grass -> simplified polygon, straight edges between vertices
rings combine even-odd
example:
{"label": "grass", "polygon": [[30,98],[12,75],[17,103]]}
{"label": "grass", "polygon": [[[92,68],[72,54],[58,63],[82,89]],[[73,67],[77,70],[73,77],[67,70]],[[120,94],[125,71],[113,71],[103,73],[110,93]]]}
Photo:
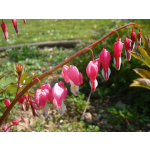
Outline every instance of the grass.
{"label": "grass", "polygon": [[[27,19],[27,23],[25,24],[24,25],[23,20],[19,19],[18,18],[17,23],[19,30],[19,34],[17,35],[14,30],[12,22],[10,19],[5,20],[4,18],[4,22],[7,24],[8,38],[9,40],[7,41],[4,39],[2,30],[1,29],[0,36],[0,46],[7,46],[11,45],[27,43],[31,43],[45,41],[65,40],[82,39],[92,39],[93,35],[100,30],[102,30],[107,27],[106,26],[113,24],[114,20],[108,20],[94,19],[54,19]],[[115,21],[119,21],[117,20],[115,20]]]}

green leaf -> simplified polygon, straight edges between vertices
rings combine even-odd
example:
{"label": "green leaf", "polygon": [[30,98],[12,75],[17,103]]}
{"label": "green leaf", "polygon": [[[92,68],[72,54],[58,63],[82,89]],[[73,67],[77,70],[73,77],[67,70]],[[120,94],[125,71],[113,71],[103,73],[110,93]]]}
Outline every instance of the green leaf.
{"label": "green leaf", "polygon": [[131,84],[130,83],[130,87],[141,87],[145,88],[150,89],[150,80],[148,79],[140,78],[138,78],[132,81],[134,82]]}
{"label": "green leaf", "polygon": [[25,80],[25,84],[30,83],[30,81],[31,81],[33,77],[32,76],[26,79]]}
{"label": "green leaf", "polygon": [[136,68],[134,69],[133,69],[136,73],[140,75],[141,77],[150,79],[150,72],[144,69]]}
{"label": "green leaf", "polygon": [[22,75],[20,81],[21,83],[27,78],[28,74],[29,73],[25,73],[23,74]]}
{"label": "green leaf", "polygon": [[6,90],[9,91],[11,91],[16,92],[17,90],[17,85],[11,85],[7,86]]}
{"label": "green leaf", "polygon": [[137,59],[141,61],[150,68],[150,62],[144,57],[140,54],[134,51],[129,51],[130,54]]}
{"label": "green leaf", "polygon": [[2,79],[2,78],[7,76],[7,75],[12,73],[12,71],[11,71],[4,73],[0,75],[0,79]]}
{"label": "green leaf", "polygon": [[145,46],[147,42],[147,38],[144,34],[140,33],[142,38],[143,43]]}
{"label": "green leaf", "polygon": [[143,57],[145,57],[150,63],[150,58],[148,54],[142,47],[138,47],[139,50]]}
{"label": "green leaf", "polygon": [[149,56],[150,56],[150,38],[148,38],[143,34],[141,33],[142,40],[144,45],[145,45],[145,48]]}
{"label": "green leaf", "polygon": [[120,117],[121,115],[124,119],[125,117],[125,115],[121,112],[123,111],[119,111]]}

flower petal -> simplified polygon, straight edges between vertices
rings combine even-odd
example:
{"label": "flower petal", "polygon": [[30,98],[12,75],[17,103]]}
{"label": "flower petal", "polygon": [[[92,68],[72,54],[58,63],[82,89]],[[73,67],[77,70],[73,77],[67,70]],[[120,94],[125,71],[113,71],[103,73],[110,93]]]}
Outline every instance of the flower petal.
{"label": "flower petal", "polygon": [[56,108],[61,116],[62,115],[63,115],[66,109],[66,106],[63,101],[62,104],[60,108]]}
{"label": "flower petal", "polygon": [[[53,88],[52,90],[52,94],[54,107],[57,106],[55,107],[60,107],[64,97],[64,89],[59,86],[58,83],[56,83]],[[57,104],[56,105],[56,103],[57,103]]]}
{"label": "flower petal", "polygon": [[79,86],[76,86],[71,80],[70,82],[71,86],[70,89],[72,93],[76,96],[78,96]]}
{"label": "flower petal", "polygon": [[98,82],[95,78],[95,80],[91,80],[89,81],[91,88],[91,90],[93,93],[98,85]]}
{"label": "flower petal", "polygon": [[48,114],[48,109],[46,104],[45,107],[42,108],[42,112],[44,117],[47,118]]}
{"label": "flower petal", "polygon": [[61,73],[62,76],[66,83],[68,83],[70,79],[69,78],[67,74],[67,72],[69,68],[68,66],[64,65],[62,70]]}
{"label": "flower petal", "polygon": [[51,88],[50,84],[46,84],[41,86],[42,90],[44,90],[45,91],[47,96],[47,100],[50,102],[52,102]]}

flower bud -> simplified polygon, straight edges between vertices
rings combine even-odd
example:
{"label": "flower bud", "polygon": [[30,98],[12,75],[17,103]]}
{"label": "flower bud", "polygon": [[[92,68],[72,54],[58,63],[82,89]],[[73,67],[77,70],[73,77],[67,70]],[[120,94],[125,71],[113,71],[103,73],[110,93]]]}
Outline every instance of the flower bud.
{"label": "flower bud", "polygon": [[6,99],[4,99],[4,104],[6,105],[7,109],[11,103],[10,104],[10,100]]}
{"label": "flower bud", "polygon": [[3,31],[3,34],[6,40],[8,39],[7,27],[5,23],[2,21],[1,27]]}
{"label": "flower bud", "polygon": [[17,125],[19,123],[19,119],[16,119],[11,122],[15,125]]}
{"label": "flower bud", "polygon": [[17,25],[17,20],[16,19],[12,19],[12,22],[15,30],[18,35],[19,33],[19,31]]}

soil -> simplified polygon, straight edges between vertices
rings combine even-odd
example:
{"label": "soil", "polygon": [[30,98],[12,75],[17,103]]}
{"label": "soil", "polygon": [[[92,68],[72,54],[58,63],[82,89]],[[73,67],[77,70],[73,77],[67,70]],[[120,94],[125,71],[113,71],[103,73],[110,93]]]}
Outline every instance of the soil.
{"label": "soil", "polygon": [[[140,132],[145,132],[150,131],[150,123],[148,123],[141,127],[140,125],[130,125],[129,121],[124,120],[124,122],[120,124],[116,125],[110,123],[106,115],[110,115],[106,111],[99,113],[99,110],[106,109],[109,105],[109,107],[113,107],[112,102],[107,99],[102,103],[100,103],[99,100],[91,100],[91,103],[87,108],[86,112],[84,116],[82,116],[83,112],[84,111],[75,111],[73,110],[74,106],[72,106],[72,104],[67,105],[67,109],[64,114],[63,116],[60,116],[55,108],[51,107],[48,108],[48,117],[45,119],[42,114],[42,111],[40,110],[37,111],[37,117],[33,117],[31,109],[29,111],[25,111],[19,110],[19,114],[23,116],[26,122],[21,124],[26,126],[32,130],[33,131],[41,131],[41,130],[42,129],[37,130],[37,128],[41,128],[43,129],[42,131],[45,132],[59,131],[63,131],[64,127],[66,130],[65,124],[73,124],[82,120],[87,124],[90,125],[94,125],[99,127],[100,131],[105,132],[131,132],[135,131]],[[68,132],[82,132],[82,129],[78,128],[75,130],[73,130],[72,126],[68,126],[67,129]],[[19,130],[24,131],[26,131],[23,127],[19,127]],[[119,101],[118,104],[122,105],[122,101]]]}

